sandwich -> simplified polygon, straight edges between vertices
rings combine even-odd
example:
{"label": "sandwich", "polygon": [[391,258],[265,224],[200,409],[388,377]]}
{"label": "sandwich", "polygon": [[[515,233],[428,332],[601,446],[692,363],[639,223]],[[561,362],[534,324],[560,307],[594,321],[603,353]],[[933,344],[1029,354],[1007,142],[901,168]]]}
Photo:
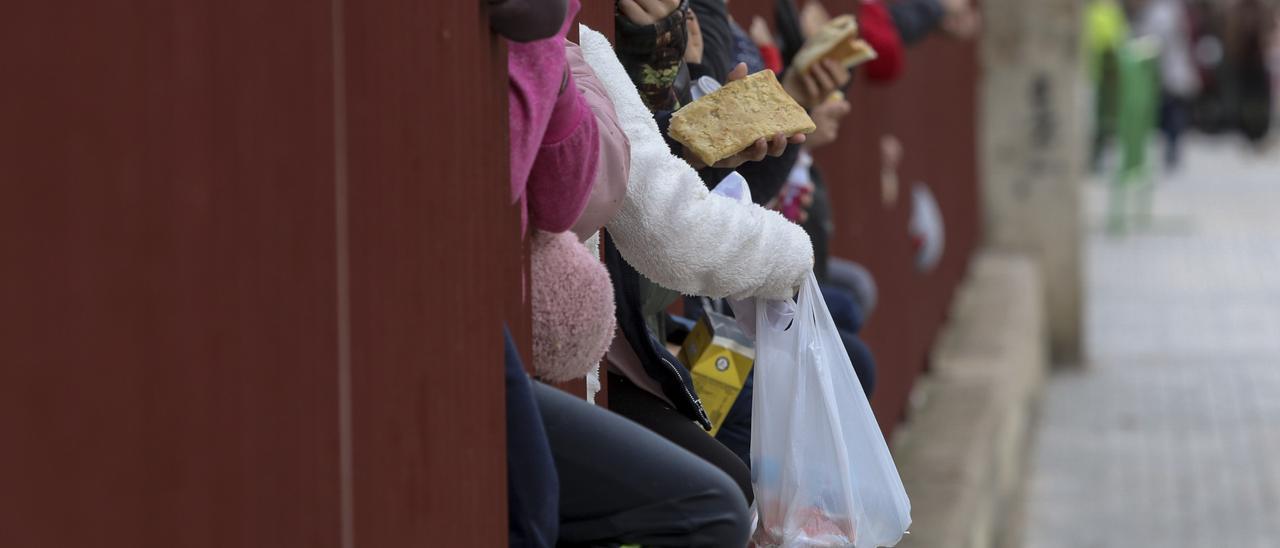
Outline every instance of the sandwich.
{"label": "sandwich", "polygon": [[848,69],[876,58],[877,54],[867,42],[858,38],[858,25],[852,15],[842,15],[832,19],[808,39],[792,61],[791,67],[805,73],[816,63],[824,59],[832,59]]}
{"label": "sandwich", "polygon": [[731,82],[717,90],[694,101],[672,114],[669,130],[669,136],[686,147],[708,166],[744,150],[759,139],[780,134],[812,133],[817,128],[806,112],[783,88],[772,71],[763,70],[739,80]]}

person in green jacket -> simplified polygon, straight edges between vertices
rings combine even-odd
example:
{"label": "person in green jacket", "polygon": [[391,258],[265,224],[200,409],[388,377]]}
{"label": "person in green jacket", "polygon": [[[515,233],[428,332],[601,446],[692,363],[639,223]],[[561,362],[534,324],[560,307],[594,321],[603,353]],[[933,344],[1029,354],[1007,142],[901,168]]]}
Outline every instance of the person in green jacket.
{"label": "person in green jacket", "polygon": [[1117,0],[1090,0],[1084,9],[1083,40],[1089,72],[1095,91],[1094,103],[1095,109],[1094,129],[1090,160],[1090,165],[1095,172],[1101,169],[1102,157],[1108,143],[1115,130],[1117,87],[1117,77],[1116,54],[1130,33],[1128,22],[1123,8]]}

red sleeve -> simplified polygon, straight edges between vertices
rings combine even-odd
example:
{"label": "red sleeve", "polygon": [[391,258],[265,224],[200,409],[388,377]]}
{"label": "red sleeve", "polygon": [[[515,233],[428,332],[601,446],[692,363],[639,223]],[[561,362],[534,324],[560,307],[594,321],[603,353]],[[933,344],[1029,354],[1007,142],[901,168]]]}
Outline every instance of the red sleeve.
{"label": "red sleeve", "polygon": [[781,75],[783,71],[783,65],[781,53],[778,47],[772,44],[758,46],[764,63],[765,67],[771,70],[776,74]]}
{"label": "red sleeve", "polygon": [[887,8],[880,0],[863,0],[857,16],[861,36],[877,53],[877,58],[863,65],[862,68],[870,81],[876,83],[888,83],[897,79],[903,71],[904,61],[903,49],[900,37]]}

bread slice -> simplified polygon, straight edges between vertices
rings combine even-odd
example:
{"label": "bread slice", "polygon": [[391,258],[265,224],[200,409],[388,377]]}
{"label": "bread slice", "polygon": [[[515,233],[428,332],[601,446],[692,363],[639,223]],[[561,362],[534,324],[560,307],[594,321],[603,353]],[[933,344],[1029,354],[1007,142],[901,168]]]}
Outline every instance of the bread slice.
{"label": "bread slice", "polygon": [[809,38],[794,58],[791,67],[803,72],[808,70],[814,64],[824,59],[832,59],[842,64],[845,68],[850,69],[862,63],[875,59],[877,55],[873,48],[864,41],[858,38],[858,25],[852,15],[841,15],[831,20],[813,36]]}
{"label": "bread slice", "polygon": [[762,70],[725,86],[683,107],[672,115],[668,135],[686,147],[708,166],[743,150],[760,138],[768,138],[780,133],[789,136],[798,133],[810,133],[815,130],[815,125],[804,109],[787,94],[771,70]]}

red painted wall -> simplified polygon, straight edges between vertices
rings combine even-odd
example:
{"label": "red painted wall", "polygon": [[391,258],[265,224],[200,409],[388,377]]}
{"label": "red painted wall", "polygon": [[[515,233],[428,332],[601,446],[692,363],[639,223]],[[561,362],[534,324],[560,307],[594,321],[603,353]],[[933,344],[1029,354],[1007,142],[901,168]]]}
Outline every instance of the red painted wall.
{"label": "red painted wall", "polygon": [[[519,213],[510,203],[506,134],[506,60],[500,40],[489,34],[481,2],[423,2],[415,0],[345,0],[345,75],[349,180],[348,184],[354,503],[355,537],[360,546],[497,546],[505,544],[505,443],[501,327],[506,318],[528,318],[515,307],[522,303]],[[515,320],[517,332],[527,338],[527,324]]]}
{"label": "red painted wall", "polygon": [[[13,6],[2,24],[0,131],[0,340],[6,355],[0,366],[0,545],[30,547],[96,546],[249,547],[376,545],[493,546],[505,544],[505,464],[500,335],[508,323],[528,358],[527,254],[508,192],[504,50],[489,32],[479,3],[394,0],[135,2],[124,5],[29,3]],[[882,301],[865,334],[881,363],[881,386],[874,403],[886,428],[898,419],[976,239],[973,47],[939,40],[911,52],[905,81],[885,90],[858,84],[845,137],[820,156],[837,204],[837,254],[866,262],[879,279]],[[948,229],[947,259],[932,275],[913,272],[906,232],[906,199],[890,210],[878,205],[878,138],[887,131],[899,135],[907,149],[902,181],[927,180],[942,201]],[[581,17],[604,31],[612,28],[610,5],[592,0]],[[738,16],[771,4],[763,0],[733,0]]]}
{"label": "red painted wall", "polygon": [[0,343],[6,350],[0,365],[0,545],[38,548],[76,546],[252,547],[374,545],[495,546],[505,543],[505,471],[500,338],[504,318],[521,319],[519,219],[507,202],[504,52],[487,28],[480,3],[379,0],[138,2],[29,3],[11,6],[0,28],[5,85],[0,87],[0,182]]}

